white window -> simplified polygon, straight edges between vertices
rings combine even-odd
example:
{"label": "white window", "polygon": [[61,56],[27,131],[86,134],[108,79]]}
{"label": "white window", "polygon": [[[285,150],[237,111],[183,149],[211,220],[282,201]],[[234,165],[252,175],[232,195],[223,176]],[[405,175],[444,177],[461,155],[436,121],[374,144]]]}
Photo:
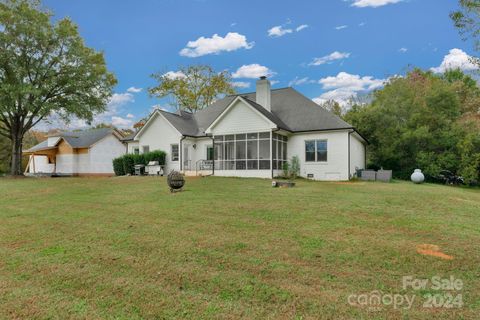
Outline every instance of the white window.
{"label": "white window", "polygon": [[327,140],[306,140],[305,143],[305,161],[308,162],[327,162],[328,156]]}
{"label": "white window", "polygon": [[179,145],[177,144],[172,144],[171,147],[171,161],[178,161],[179,159]]}
{"label": "white window", "polygon": [[139,147],[134,147],[133,149],[133,153],[137,155],[141,152],[140,151]]}
{"label": "white window", "polygon": [[149,147],[147,144],[146,146],[142,146],[142,149],[143,153],[148,153],[149,151]]}

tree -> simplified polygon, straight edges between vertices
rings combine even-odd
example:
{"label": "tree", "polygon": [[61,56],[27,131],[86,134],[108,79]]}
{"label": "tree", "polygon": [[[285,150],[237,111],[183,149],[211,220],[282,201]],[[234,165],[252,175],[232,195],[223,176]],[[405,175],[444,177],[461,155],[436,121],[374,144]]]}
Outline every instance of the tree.
{"label": "tree", "polygon": [[51,23],[52,13],[42,10],[38,1],[28,0],[5,0],[0,2],[0,134],[11,140],[11,175],[22,175],[21,160],[23,140],[26,133],[38,123],[50,115],[55,114],[67,122],[71,116],[91,121],[95,113],[104,111],[107,102],[112,93],[112,89],[116,82],[115,78],[107,69],[103,54],[86,47],[76,25],[68,18]]}
{"label": "tree", "polygon": [[439,75],[415,69],[402,78],[393,78],[383,89],[376,91],[370,104],[353,106],[345,116],[346,121],[353,125],[369,139],[369,162],[371,166],[393,169],[396,177],[407,179],[413,170],[419,166],[428,176],[435,176],[443,169],[464,175],[468,180],[478,179],[479,173],[480,135],[478,119],[472,118],[471,109],[472,101],[479,101],[480,91],[476,84],[472,86],[472,78],[458,70]]}
{"label": "tree", "polygon": [[162,98],[169,96],[173,98],[173,105],[178,108],[193,112],[203,109],[216,100],[219,96],[227,94],[234,94],[235,91],[231,83],[231,78],[228,72],[224,71],[219,73],[215,72],[210,66],[202,65],[195,65],[197,66],[181,67],[179,71],[175,73],[158,73],[151,75],[158,83],[158,85],[149,89],[150,95],[155,97]]}
{"label": "tree", "polygon": [[460,10],[451,13],[450,16],[454,23],[454,24],[459,30],[464,40],[471,38],[474,42],[475,49],[480,52],[480,0],[459,0]]}
{"label": "tree", "polygon": [[324,102],[320,105],[320,106],[340,117],[344,116],[343,115],[343,110],[339,103],[337,101],[333,100],[328,100]]}

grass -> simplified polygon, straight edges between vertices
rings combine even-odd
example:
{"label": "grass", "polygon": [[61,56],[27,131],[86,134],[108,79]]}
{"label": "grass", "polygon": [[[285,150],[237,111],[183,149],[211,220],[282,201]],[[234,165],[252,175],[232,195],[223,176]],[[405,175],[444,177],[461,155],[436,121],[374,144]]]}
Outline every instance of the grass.
{"label": "grass", "polygon": [[[269,180],[209,177],[187,179],[185,192],[170,194],[164,178],[119,177],[111,178],[0,179],[0,319],[91,319],[95,318],[116,319],[368,319],[476,319],[480,313],[480,191],[434,185],[414,185],[406,182],[382,183],[325,183],[299,181],[294,189],[273,189]],[[461,278],[464,289],[450,293],[461,293],[464,304],[462,308],[422,308],[425,294],[444,294],[448,291],[402,289],[402,276],[409,276],[425,279],[435,276]],[[374,310],[368,306],[352,306],[347,302],[350,295],[374,292],[417,295],[413,308],[408,310],[387,305]],[[433,244],[455,259],[447,260],[417,254],[416,247],[421,244]]]}

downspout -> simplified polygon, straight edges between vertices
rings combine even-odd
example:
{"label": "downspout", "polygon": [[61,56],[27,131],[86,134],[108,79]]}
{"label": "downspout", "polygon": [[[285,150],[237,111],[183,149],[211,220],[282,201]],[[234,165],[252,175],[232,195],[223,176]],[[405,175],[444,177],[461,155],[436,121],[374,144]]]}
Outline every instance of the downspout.
{"label": "downspout", "polygon": [[212,175],[215,175],[215,139],[213,135],[212,136],[212,145],[213,151],[212,168]]}
{"label": "downspout", "polygon": [[348,180],[352,179],[351,178],[351,149],[351,133],[354,131],[349,131],[348,134]]}
{"label": "downspout", "polygon": [[182,137],[180,140],[179,147],[179,157],[180,165],[179,163],[180,172],[182,171],[183,165],[183,149],[182,144],[183,140],[187,137],[183,136]]}

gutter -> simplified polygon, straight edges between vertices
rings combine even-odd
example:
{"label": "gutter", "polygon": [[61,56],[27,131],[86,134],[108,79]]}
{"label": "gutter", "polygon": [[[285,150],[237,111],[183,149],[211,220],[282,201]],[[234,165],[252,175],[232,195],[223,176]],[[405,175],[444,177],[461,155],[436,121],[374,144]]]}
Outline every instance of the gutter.
{"label": "gutter", "polygon": [[349,131],[348,134],[348,180],[352,179],[351,178],[351,133],[356,132],[354,131]]}
{"label": "gutter", "polygon": [[180,138],[179,149],[179,159],[180,163],[179,165],[180,171],[182,171],[183,165],[183,151],[182,144],[183,140],[187,137],[186,136],[182,136],[181,140]]}

